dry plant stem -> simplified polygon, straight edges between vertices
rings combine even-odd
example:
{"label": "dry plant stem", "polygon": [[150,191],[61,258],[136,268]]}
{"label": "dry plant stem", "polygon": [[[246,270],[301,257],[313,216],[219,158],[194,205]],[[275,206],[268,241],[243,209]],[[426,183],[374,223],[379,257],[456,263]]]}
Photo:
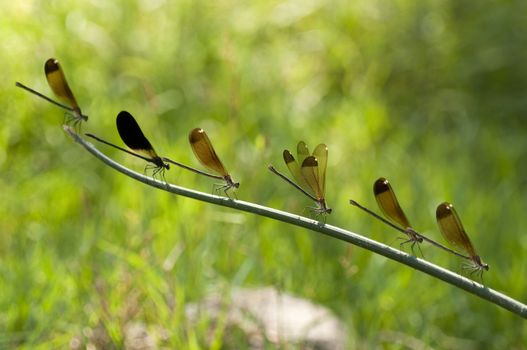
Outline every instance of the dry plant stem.
{"label": "dry plant stem", "polygon": [[188,189],[163,182],[133,171],[117,163],[99,151],[90,143],[82,139],[70,126],[63,126],[64,130],[78,143],[96,157],[112,168],[128,176],[153,187],[175,194],[218,205],[266,217],[315,231],[366,249],[416,269],[471,293],[527,319],[527,305],[465,277],[426,261],[386,245],[341,228],[325,224],[315,220],[252,203],[239,200],[235,200]]}

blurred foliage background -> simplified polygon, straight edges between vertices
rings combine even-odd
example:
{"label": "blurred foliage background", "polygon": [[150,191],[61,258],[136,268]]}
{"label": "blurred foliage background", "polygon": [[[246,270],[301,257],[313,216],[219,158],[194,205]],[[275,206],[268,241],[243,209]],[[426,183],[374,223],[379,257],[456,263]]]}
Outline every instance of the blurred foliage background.
{"label": "blurred foliage background", "polygon": [[[397,247],[396,233],[347,204],[351,197],[375,209],[371,186],[380,175],[389,178],[414,228],[442,242],[434,219],[435,207],[444,200],[453,202],[479,253],[492,268],[483,278],[488,286],[527,302],[527,242],[525,209],[527,205],[527,52],[525,48],[527,3],[520,1],[297,1],[113,1],[90,0],[81,3],[70,1],[3,1],[0,19],[1,77],[0,170],[0,348],[61,348],[86,346],[98,331],[111,347],[123,347],[123,332],[128,322],[142,321],[150,332],[161,334],[158,345],[170,348],[207,348],[208,328],[190,326],[182,308],[213,291],[227,293],[234,287],[271,285],[331,308],[347,325],[350,348],[412,348],[419,344],[441,349],[522,348],[527,344],[527,325],[519,317],[457,289],[380,256],[312,232],[164,193],[135,182],[104,166],[71,141],[61,129],[63,111],[15,87],[17,80],[51,96],[42,69],[47,57],[59,58],[83,111],[91,117],[83,129],[121,145],[114,118],[123,108],[133,114],[159,153],[197,167],[186,138],[193,127],[204,127],[233,178],[241,182],[238,198],[301,214],[310,201],[265,169],[271,163],[285,171],[280,153],[303,139],[312,147],[324,141],[329,147],[327,199],[334,211],[327,221]],[[211,180],[173,168],[166,175],[168,181],[207,192],[211,190]],[[459,272],[461,261],[423,244],[426,259]],[[121,163],[142,172],[143,162],[101,145],[101,149]]]}

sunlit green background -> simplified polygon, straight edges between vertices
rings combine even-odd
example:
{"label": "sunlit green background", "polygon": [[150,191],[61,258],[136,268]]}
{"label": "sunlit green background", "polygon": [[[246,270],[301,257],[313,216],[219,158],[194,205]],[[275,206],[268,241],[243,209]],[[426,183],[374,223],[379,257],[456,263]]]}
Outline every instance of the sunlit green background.
{"label": "sunlit green background", "polygon": [[[351,197],[375,209],[371,186],[380,175],[389,178],[414,227],[441,242],[434,215],[436,205],[446,200],[454,203],[480,255],[492,267],[483,279],[488,286],[527,302],[527,219],[525,213],[527,206],[527,3],[523,1],[281,1],[83,1],[2,1],[0,17],[0,51],[2,56],[0,110],[0,348],[64,348],[89,345],[97,332],[105,347],[123,347],[124,328],[131,322],[142,321],[152,334],[159,334],[157,346],[171,348],[208,348],[211,334],[206,324],[190,326],[182,307],[214,291],[226,294],[236,286],[271,286],[330,307],[347,326],[350,348],[415,348],[416,344],[445,349],[521,349],[527,344],[527,325],[520,317],[412,269],[329,237],[266,219],[170,195],[131,180],[102,165],[62,132],[62,110],[15,87],[17,80],[51,96],[42,68],[48,57],[58,57],[81,106],[90,119],[82,128],[121,145],[114,118],[124,108],[134,115],[160,154],[199,167],[187,143],[188,130],[200,126],[206,130],[226,166],[241,184],[237,198],[301,214],[310,201],[265,169],[271,163],[285,171],[280,154],[302,140],[312,147],[324,141],[328,146],[327,199],[334,210],[327,222],[398,247],[397,234],[347,204]],[[212,181],[176,168],[166,174],[167,181],[211,193]],[[460,260],[423,244],[426,259],[459,272]],[[143,171],[142,161],[101,146],[102,150],[130,168]]]}

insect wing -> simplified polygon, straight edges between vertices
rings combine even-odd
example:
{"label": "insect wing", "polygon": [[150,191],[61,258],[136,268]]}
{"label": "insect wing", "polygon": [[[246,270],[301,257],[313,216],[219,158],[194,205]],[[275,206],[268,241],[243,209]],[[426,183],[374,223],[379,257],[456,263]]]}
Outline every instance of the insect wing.
{"label": "insect wing", "polygon": [[79,109],[77,102],[67,82],[66,78],[60,65],[57,59],[51,58],[46,61],[45,66],[45,73],[48,83],[54,94],[68,103],[72,107],[75,109]]}
{"label": "insect wing", "polygon": [[199,128],[195,128],[190,132],[189,137],[189,141],[192,149],[195,155],[202,164],[206,167],[218,173],[223,176],[228,176],[228,173],[217,155],[207,135],[203,129]]}
{"label": "insect wing", "polygon": [[324,144],[319,144],[313,152],[313,155],[316,159],[318,163],[318,173],[317,178],[321,192],[323,197],[325,193],[325,181],[327,164],[328,152],[328,147]]}
{"label": "insect wing", "polygon": [[436,212],[436,218],[441,232],[445,239],[452,244],[466,251],[471,256],[475,256],[477,255],[469,238],[464,229],[455,209],[452,204],[444,202],[438,206]]}
{"label": "insect wing", "polygon": [[143,133],[141,129],[133,116],[129,113],[125,111],[121,111],[118,115],[116,119],[116,123],[119,135],[123,141],[129,148],[142,153],[152,158],[157,158],[159,157],[148,140]]}
{"label": "insect wing", "polygon": [[297,146],[297,161],[300,166],[306,158],[311,155],[310,154],[307,146],[304,141],[300,141]]}
{"label": "insect wing", "polygon": [[313,192],[317,199],[323,199],[324,197],[318,178],[319,170],[318,168],[319,166],[317,159],[313,156],[308,156],[303,162],[301,167],[301,171],[303,176],[309,187]]}
{"label": "insect wing", "polygon": [[310,189],[310,187],[304,178],[299,164],[288,150],[284,150],[283,153],[283,158],[288,168],[294,179],[298,185],[305,189]]}
{"label": "insect wing", "polygon": [[411,226],[405,214],[400,206],[398,201],[392,188],[389,182],[384,178],[379,178],[374,184],[374,194],[378,205],[385,216],[402,226],[404,228],[412,227]]}

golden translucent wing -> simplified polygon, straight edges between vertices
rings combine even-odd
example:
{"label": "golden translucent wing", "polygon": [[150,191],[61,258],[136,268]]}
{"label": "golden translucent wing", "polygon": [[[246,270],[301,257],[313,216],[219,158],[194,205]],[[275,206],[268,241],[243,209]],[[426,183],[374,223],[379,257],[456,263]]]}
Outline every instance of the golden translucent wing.
{"label": "golden translucent wing", "polygon": [[303,188],[305,189],[309,189],[310,188],[303,176],[298,162],[297,162],[293,156],[288,150],[284,150],[283,153],[283,158],[285,163],[297,184]]}
{"label": "golden translucent wing", "polygon": [[133,150],[144,154],[149,157],[154,158],[159,158],[153,147],[143,133],[141,129],[135,119],[131,114],[126,111],[121,111],[118,115],[116,119],[116,123],[119,135],[123,141],[129,148]]}
{"label": "golden translucent wing", "polygon": [[297,146],[297,161],[300,166],[303,163],[304,159],[311,155],[310,154],[307,146],[304,141],[300,141]]}
{"label": "golden translucent wing", "polygon": [[189,137],[189,141],[192,149],[195,155],[202,164],[209,169],[214,171],[218,173],[224,177],[229,175],[216,153],[207,135],[203,129],[199,128],[195,128],[190,132]]}
{"label": "golden translucent wing", "polygon": [[473,246],[468,236],[465,231],[457,213],[452,204],[444,202],[437,207],[436,214],[436,218],[441,232],[445,239],[452,244],[464,250],[472,257],[477,255]]}
{"label": "golden translucent wing", "polygon": [[46,61],[45,66],[45,73],[48,83],[54,94],[66,102],[75,110],[80,111],[80,109],[74,96],[67,82],[66,78],[60,65],[57,59],[51,58]]}
{"label": "golden translucent wing", "polygon": [[323,197],[325,194],[325,183],[327,163],[328,153],[328,147],[324,144],[320,144],[314,149],[313,153],[318,163],[318,174],[317,178],[322,195]]}
{"label": "golden translucent wing", "polygon": [[400,206],[398,201],[392,188],[389,182],[384,178],[380,178],[375,181],[373,188],[375,197],[379,207],[385,216],[400,225],[405,229],[411,226],[405,214]]}
{"label": "golden translucent wing", "polygon": [[306,182],[315,195],[316,198],[320,200],[324,198],[324,193],[323,193],[318,179],[319,169],[319,165],[317,159],[313,156],[308,156],[303,162],[301,168],[301,172]]}

